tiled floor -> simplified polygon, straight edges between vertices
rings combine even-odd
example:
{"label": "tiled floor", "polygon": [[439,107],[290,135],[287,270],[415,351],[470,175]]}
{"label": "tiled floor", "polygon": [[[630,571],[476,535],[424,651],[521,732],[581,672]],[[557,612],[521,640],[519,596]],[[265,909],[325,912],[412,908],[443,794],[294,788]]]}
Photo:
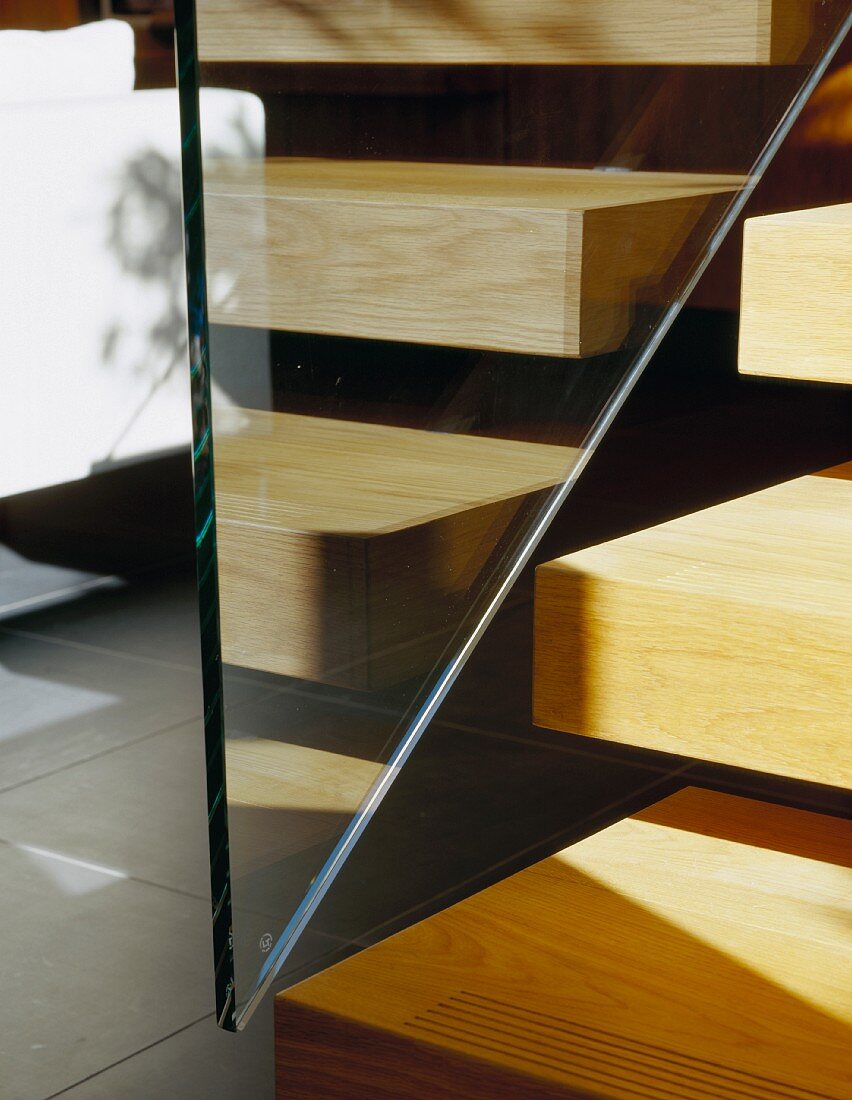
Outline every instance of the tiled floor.
{"label": "tiled floor", "polygon": [[[214,1025],[203,751],[195,594],[190,576],[155,578],[129,584],[37,568],[26,578],[27,606],[0,607],[0,918],[3,930],[0,952],[0,1099],[39,1100],[59,1095],[76,1098],[262,1098],[274,1096],[271,997],[267,997],[242,1034],[228,1035]],[[494,622],[435,724],[428,730],[287,965],[291,981],[438,909],[667,793],[699,773],[686,761],[535,731],[528,724],[529,670],[529,603],[516,599]],[[230,679],[228,697],[247,729],[274,719],[270,680],[245,674]],[[704,769],[703,781],[729,787],[748,783],[749,777]],[[797,793],[820,809],[820,792]],[[782,798],[798,792],[761,791]]]}
{"label": "tiled floor", "polygon": [[[271,1044],[263,1042],[264,1022],[229,1045],[211,1020],[209,900],[197,640],[193,585],[179,580],[133,586],[51,567],[31,566],[5,552],[0,563],[4,607],[0,608],[0,881],[0,916],[4,928],[0,958],[0,1097],[17,1100],[77,1092],[114,1097],[232,1095],[237,1075],[243,1080],[244,1095],[272,1095]],[[185,1054],[175,1055],[188,1077],[165,1069],[174,1045],[175,1050],[197,1049],[194,1067],[186,1067]],[[245,683],[242,698],[258,696],[267,689]],[[140,1077],[136,1059],[150,1060]]]}
{"label": "tiled floor", "polygon": [[[34,566],[6,557],[5,592],[26,592],[26,604],[7,598],[0,622],[0,851],[3,995],[0,1010],[0,1097],[11,1100],[54,1097],[271,1097],[273,1093],[270,998],[237,1037],[220,1032],[213,1021],[206,824],[195,599],[191,577],[150,579],[134,585]],[[525,742],[508,710],[491,715],[494,731],[474,728],[475,713],[460,691],[452,721],[429,732],[288,966],[302,974],[380,936],[462,895],[572,833],[627,810],[637,791],[665,786],[665,770],[626,761],[605,761],[551,744]],[[229,700],[250,715],[262,716],[271,685],[247,675],[230,683]],[[510,613],[493,644],[501,648],[523,624],[523,609]],[[525,688],[509,680],[508,697]]]}

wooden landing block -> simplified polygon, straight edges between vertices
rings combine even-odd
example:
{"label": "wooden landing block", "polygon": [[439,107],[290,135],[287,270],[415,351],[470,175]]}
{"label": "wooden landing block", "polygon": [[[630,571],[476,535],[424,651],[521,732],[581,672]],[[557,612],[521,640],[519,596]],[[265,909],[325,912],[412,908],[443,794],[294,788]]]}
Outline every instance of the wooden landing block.
{"label": "wooden landing block", "polygon": [[813,0],[633,0],[627,9],[623,0],[465,0],[449,3],[402,0],[318,0],[308,5],[300,0],[198,0],[199,57],[204,61],[406,63],[411,64],[483,63],[490,64],[765,64],[797,61],[808,43],[815,6]]}
{"label": "wooden landing block", "polygon": [[675,261],[700,218],[717,216],[743,181],[742,177],[447,164],[288,159],[209,165],[206,178],[207,253],[212,287],[225,286],[228,292],[211,300],[212,320],[224,323],[378,339],[564,356],[584,356],[618,348],[627,336],[637,302],[666,302],[681,272]]}
{"label": "wooden landing block", "polygon": [[852,203],[754,218],[745,222],[739,363],[741,374],[852,384]]}
{"label": "wooden landing block", "polygon": [[278,1097],[290,1100],[366,1100],[371,1097],[489,1100],[500,1097],[674,1100],[845,1100],[848,1096],[848,1051],[852,1019],[849,959],[848,890],[852,831],[848,821],[696,789],[687,789],[281,993],[275,1003]]}
{"label": "wooden landing block", "polygon": [[578,454],[571,448],[223,407],[215,412],[217,531],[219,557],[223,657],[226,662],[279,674],[364,689],[380,687],[422,671],[437,657],[476,590],[477,577],[508,528],[531,498],[563,480]]}
{"label": "wooden landing block", "polygon": [[818,475],[806,476],[568,556],[539,567],[536,580],[534,694],[534,722],[553,729],[836,786],[852,786],[849,741],[852,689],[849,660],[852,643],[852,462]]}

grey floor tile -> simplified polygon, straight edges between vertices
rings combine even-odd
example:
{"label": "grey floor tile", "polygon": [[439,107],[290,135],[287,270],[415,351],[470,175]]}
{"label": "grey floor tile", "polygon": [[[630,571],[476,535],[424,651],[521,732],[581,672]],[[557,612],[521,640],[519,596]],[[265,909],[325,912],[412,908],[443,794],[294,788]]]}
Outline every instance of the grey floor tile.
{"label": "grey floor tile", "polygon": [[77,1085],[62,1095],[69,1100],[216,1100],[273,1100],[275,1093],[272,1012],[271,1002],[265,1002],[245,1032],[235,1034],[227,1033],[218,1028],[212,1016]]}
{"label": "grey floor tile", "polygon": [[211,1008],[210,903],[120,877],[116,871],[86,867],[48,853],[20,847],[0,846],[0,903],[2,994],[0,1001],[0,1096],[13,1100],[40,1100],[204,1016]]}
{"label": "grey floor tile", "polygon": [[102,590],[95,590],[73,602],[28,615],[12,624],[29,633],[52,639],[86,644],[121,653],[190,668],[198,667],[200,659],[197,596],[193,577],[185,575],[172,578],[156,578]]}
{"label": "grey floor tile", "polygon": [[[164,578],[153,577],[129,583],[110,578],[112,585],[102,584],[66,603],[5,620],[2,626],[26,635],[118,654],[189,671],[198,670],[201,661],[198,600],[194,576],[183,574]],[[227,705],[239,705],[247,698],[283,688],[290,682],[258,670],[225,666],[225,696]]]}
{"label": "grey floor tile", "polygon": [[0,794],[0,839],[44,847],[78,859],[115,866],[131,876],[207,898],[209,892],[204,743],[201,717],[194,721],[67,768],[62,771]]}
{"label": "grey floor tile", "polygon": [[289,980],[276,983],[254,1011],[244,1030],[236,1034],[226,1033],[217,1027],[212,1015],[121,1062],[107,1068],[62,1094],[70,1100],[173,1100],[273,1100],[275,1093],[274,1068],[273,1000],[276,991],[352,953],[354,948],[307,934],[294,956]]}
{"label": "grey floor tile", "polygon": [[0,789],[6,789],[191,719],[201,713],[200,674],[185,671],[0,631]]}

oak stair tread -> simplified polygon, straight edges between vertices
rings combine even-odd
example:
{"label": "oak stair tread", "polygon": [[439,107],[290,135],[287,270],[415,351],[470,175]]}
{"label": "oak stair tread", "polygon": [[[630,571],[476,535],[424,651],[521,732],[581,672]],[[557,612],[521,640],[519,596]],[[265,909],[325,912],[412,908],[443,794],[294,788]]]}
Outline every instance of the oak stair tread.
{"label": "oak stair tread", "polygon": [[852,827],[846,820],[689,787],[280,994],[276,1000],[276,1056],[279,1096],[328,1100],[381,1096],[485,1099],[493,1096],[644,1098],[694,1097],[841,1100],[848,1096],[850,997],[848,890]]}
{"label": "oak stair tread", "polygon": [[751,218],[745,223],[739,359],[740,373],[806,381],[852,384],[852,203]]}
{"label": "oak stair tread", "polygon": [[367,538],[397,532],[472,509],[548,488],[563,480],[578,452],[576,448],[481,436],[468,435],[224,406],[215,411],[218,523],[305,534],[313,533]]}
{"label": "oak stair tread", "polygon": [[465,0],[452,3],[413,3],[409,0],[326,0],[310,5],[294,0],[198,0],[198,53],[202,62],[324,62],[434,64],[465,63],[506,64],[757,64],[796,62],[809,41],[814,11],[813,0],[714,0],[713,5],[697,0],[632,0],[628,13],[622,0]]}
{"label": "oak stair tread", "polygon": [[699,222],[715,222],[745,181],[741,176],[483,165],[275,158],[207,166],[205,195],[210,286],[228,289],[211,297],[211,318],[219,323],[354,337],[574,357],[616,350],[627,340],[639,305],[663,306],[684,277],[693,257],[685,246]]}
{"label": "oak stair tread", "polygon": [[215,411],[217,512],[223,655],[227,662],[255,669],[368,690],[414,674],[435,657],[440,637],[456,623],[496,542],[526,504],[564,479],[579,453],[573,448],[223,406]]}
{"label": "oak stair tread", "polygon": [[537,571],[533,707],[535,724],[562,731],[837,786],[852,785],[848,748],[848,718],[852,711],[852,682],[848,665],[852,628],[852,462],[815,475],[805,476],[543,564]]}

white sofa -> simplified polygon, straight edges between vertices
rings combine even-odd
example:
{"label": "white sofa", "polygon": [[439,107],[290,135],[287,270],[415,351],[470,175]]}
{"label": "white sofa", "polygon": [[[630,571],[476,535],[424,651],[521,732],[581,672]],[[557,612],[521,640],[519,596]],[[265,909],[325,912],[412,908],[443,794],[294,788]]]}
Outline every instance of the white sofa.
{"label": "white sofa", "polygon": [[[67,32],[0,32],[0,202],[0,498],[85,477],[93,471],[188,445],[191,435],[186,338],[185,280],[180,192],[180,135],[177,94],[174,90],[133,91],[133,36],[126,24],[110,21]],[[246,93],[214,89],[202,91],[202,136],[205,157],[263,156],[265,115],[259,99]],[[102,80],[92,78],[100,56]]]}

